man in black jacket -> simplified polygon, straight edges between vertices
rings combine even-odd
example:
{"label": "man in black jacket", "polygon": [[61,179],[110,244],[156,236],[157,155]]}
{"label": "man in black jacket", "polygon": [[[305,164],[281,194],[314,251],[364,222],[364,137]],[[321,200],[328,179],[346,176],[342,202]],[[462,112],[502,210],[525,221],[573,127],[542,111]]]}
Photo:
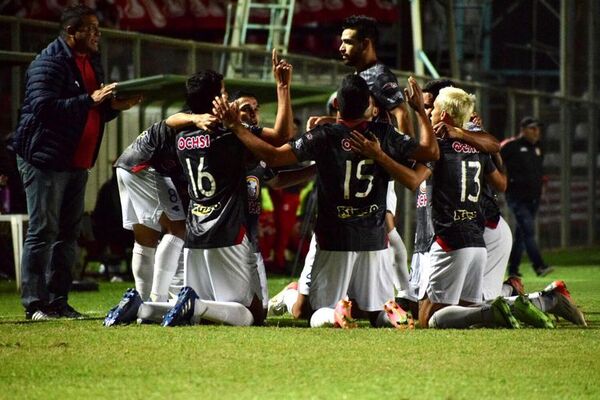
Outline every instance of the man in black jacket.
{"label": "man in black jacket", "polygon": [[84,197],[88,171],[94,165],[101,142],[105,122],[115,118],[120,110],[128,109],[140,101],[139,97],[122,100],[113,99],[113,93],[116,83],[105,85],[98,49],[100,35],[98,18],[91,8],[81,5],[66,8],[62,15],[60,36],[48,45],[29,66],[26,76],[25,97],[12,146],[17,154],[17,162],[26,193],[30,221],[22,258],[22,299],[27,319],[40,320],[52,317],[82,318],[82,314],[73,309],[67,302],[71,281],[71,268],[75,261],[77,239],[84,207]]}
{"label": "man in black jacket", "polygon": [[542,125],[539,120],[533,117],[524,117],[520,123],[520,134],[516,139],[508,141],[501,149],[501,154],[506,166],[508,179],[508,187],[506,193],[507,202],[516,219],[516,229],[514,233],[514,239],[508,266],[510,276],[520,276],[519,267],[524,248],[526,250],[533,267],[538,276],[545,276],[554,270],[544,262],[535,240],[535,221],[543,188],[543,155],[540,143]]}

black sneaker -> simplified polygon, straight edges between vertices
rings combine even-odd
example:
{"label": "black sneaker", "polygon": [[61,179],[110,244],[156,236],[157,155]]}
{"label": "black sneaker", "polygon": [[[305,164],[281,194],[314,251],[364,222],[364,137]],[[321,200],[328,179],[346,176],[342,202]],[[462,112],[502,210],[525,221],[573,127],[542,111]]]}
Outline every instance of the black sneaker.
{"label": "black sneaker", "polygon": [[549,274],[554,271],[554,268],[550,266],[543,266],[539,268],[537,268],[535,269],[536,275],[539,277],[543,277]]}
{"label": "black sneaker", "polygon": [[27,311],[25,313],[25,317],[27,320],[38,321],[43,321],[55,319],[58,317],[56,314],[47,312],[39,309],[35,310]]}
{"label": "black sneaker", "polygon": [[66,303],[53,307],[53,312],[58,318],[79,319],[83,319],[87,317],[80,313],[67,303]]}

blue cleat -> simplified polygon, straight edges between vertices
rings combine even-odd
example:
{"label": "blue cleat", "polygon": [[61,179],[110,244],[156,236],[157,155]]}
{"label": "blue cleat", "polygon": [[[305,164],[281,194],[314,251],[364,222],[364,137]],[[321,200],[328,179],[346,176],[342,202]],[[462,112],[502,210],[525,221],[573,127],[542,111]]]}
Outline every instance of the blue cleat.
{"label": "blue cleat", "polygon": [[126,290],[126,291],[118,305],[109,311],[103,323],[104,326],[108,327],[121,324],[128,324],[136,320],[138,310],[143,302],[137,290],[130,288]]}
{"label": "blue cleat", "polygon": [[165,315],[161,324],[163,326],[170,326],[189,325],[191,324],[191,320],[194,314],[195,302],[199,298],[195,291],[190,287],[183,287],[178,296],[175,306]]}

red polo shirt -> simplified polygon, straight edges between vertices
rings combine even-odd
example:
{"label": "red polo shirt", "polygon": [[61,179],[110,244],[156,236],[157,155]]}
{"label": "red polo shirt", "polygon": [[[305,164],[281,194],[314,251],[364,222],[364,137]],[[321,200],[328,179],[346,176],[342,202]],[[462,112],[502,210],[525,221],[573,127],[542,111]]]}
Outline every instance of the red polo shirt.
{"label": "red polo shirt", "polygon": [[[88,169],[93,166],[95,152],[100,136],[100,132],[101,118],[100,113],[97,107],[93,107],[89,110],[83,133],[74,155],[72,163],[74,168]],[[82,77],[86,91],[91,95],[95,90],[99,89],[99,87],[94,71],[87,55],[83,54],[76,54],[75,60]]]}

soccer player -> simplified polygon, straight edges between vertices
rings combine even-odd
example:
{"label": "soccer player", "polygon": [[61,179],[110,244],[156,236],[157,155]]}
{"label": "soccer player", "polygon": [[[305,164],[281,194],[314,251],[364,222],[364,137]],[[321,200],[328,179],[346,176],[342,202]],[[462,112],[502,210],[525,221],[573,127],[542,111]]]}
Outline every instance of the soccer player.
{"label": "soccer player", "polygon": [[[469,304],[481,302],[483,269],[487,256],[483,234],[484,223],[479,200],[481,189],[481,179],[484,175],[494,185],[501,185],[501,176],[487,155],[482,154],[472,146],[460,140],[443,137],[439,139],[440,151],[440,160],[436,163],[433,174],[432,210],[435,238],[430,250],[428,271],[420,289],[419,319],[421,327],[427,327],[429,320],[434,313],[444,307],[455,304]],[[431,116],[432,125],[442,136],[454,127],[464,127],[472,114],[475,98],[458,88],[447,87],[442,89],[435,100]]]}
{"label": "soccer player", "polygon": [[[169,286],[176,271],[183,244],[186,214],[180,196],[172,179],[181,179],[183,172],[175,154],[175,131],[167,126],[166,122],[162,121],[152,125],[135,139],[133,143],[122,153],[115,163],[123,217],[123,227],[134,232],[135,242],[132,257],[132,269],[137,289],[143,300],[151,300],[157,302],[167,301]],[[166,232],[161,238],[161,231]]]}
{"label": "soccer player", "polygon": [[[337,124],[322,125],[308,132],[299,139],[283,146],[276,148],[262,141],[253,135],[239,123],[237,111],[220,98],[215,101],[216,113],[224,122],[257,157],[264,160],[271,166],[282,166],[314,158],[317,164],[319,212],[315,229],[318,247],[312,272],[312,283],[310,289],[310,303],[313,310],[324,308],[330,309],[330,323],[335,315],[333,308],[339,300],[347,295],[357,300],[360,309],[369,313],[370,320],[374,325],[381,314],[384,302],[393,297],[384,223],[385,199],[389,174],[372,160],[360,156],[352,151],[352,131],[362,131],[363,135],[377,137],[383,148],[397,160],[403,162],[416,151],[419,145],[407,136],[397,134],[391,125],[366,122],[363,116],[370,100],[368,87],[363,79],[356,75],[348,75],[344,79],[338,92],[339,120]],[[341,315],[340,325],[349,325],[349,314]]]}

